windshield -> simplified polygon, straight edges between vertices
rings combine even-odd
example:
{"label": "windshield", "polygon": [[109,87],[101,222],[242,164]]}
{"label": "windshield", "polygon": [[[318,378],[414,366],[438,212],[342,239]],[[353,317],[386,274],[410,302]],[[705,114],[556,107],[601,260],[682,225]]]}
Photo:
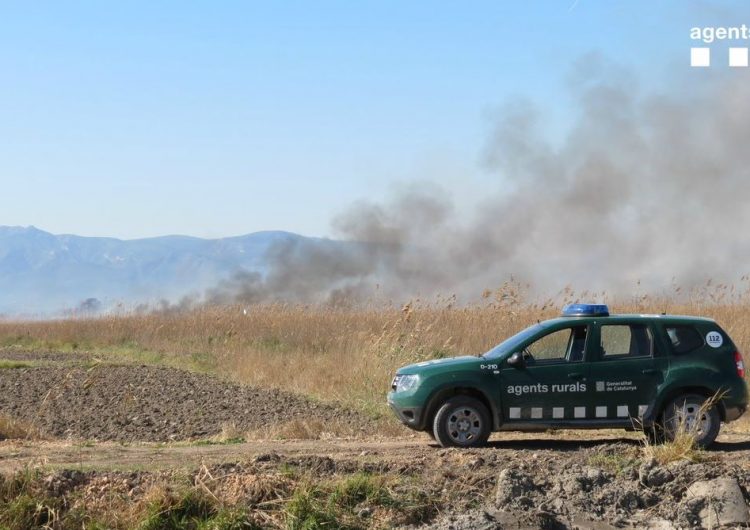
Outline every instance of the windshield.
{"label": "windshield", "polygon": [[536,324],[512,336],[490,350],[481,357],[488,359],[497,359],[507,354],[514,353],[527,340],[543,329],[542,324]]}

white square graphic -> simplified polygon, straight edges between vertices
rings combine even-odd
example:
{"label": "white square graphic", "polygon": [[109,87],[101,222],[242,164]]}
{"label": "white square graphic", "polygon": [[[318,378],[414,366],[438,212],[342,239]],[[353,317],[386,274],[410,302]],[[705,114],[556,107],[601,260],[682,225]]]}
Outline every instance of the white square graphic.
{"label": "white square graphic", "polygon": [[596,391],[604,391],[605,389],[605,385],[604,381],[597,381],[596,384]]}
{"label": "white square graphic", "polygon": [[645,413],[647,409],[647,405],[639,405],[638,408],[638,417],[642,417]]}
{"label": "white square graphic", "polygon": [[512,419],[520,419],[521,415],[521,409],[517,407],[510,407],[509,410],[509,418]]}
{"label": "white square graphic", "polygon": [[574,417],[577,418],[585,418],[586,416],[585,407],[575,407],[574,410]]}
{"label": "white square graphic", "polygon": [[617,416],[620,417],[628,417],[629,413],[627,405],[619,405],[621,406],[617,406]]}
{"label": "white square graphic", "polygon": [[553,419],[563,419],[564,417],[564,408],[562,407],[553,407]]}
{"label": "white square graphic", "polygon": [[710,67],[710,48],[702,47],[692,47],[691,50],[691,63],[690,61],[691,67]]}
{"label": "white square graphic", "polygon": [[748,67],[748,48],[729,48],[729,67]]}
{"label": "white square graphic", "polygon": [[531,418],[534,419],[541,419],[542,417],[542,408],[537,408],[535,407],[531,409]]}
{"label": "white square graphic", "polygon": [[606,418],[607,416],[607,407],[605,406],[597,406],[595,412],[597,418]]}

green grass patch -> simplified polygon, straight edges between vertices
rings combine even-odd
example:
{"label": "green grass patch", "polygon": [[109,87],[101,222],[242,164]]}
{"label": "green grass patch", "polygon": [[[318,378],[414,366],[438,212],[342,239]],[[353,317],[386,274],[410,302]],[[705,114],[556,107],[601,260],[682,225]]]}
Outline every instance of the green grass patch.
{"label": "green grass patch", "polygon": [[396,504],[394,499],[386,486],[386,479],[382,476],[375,476],[368,473],[360,472],[344,479],[335,489],[331,497],[332,502],[339,505],[350,508],[362,503],[366,503],[378,506],[392,506]]}
{"label": "green grass patch", "polygon": [[45,342],[29,335],[7,335],[9,336],[0,337],[0,347],[7,348],[15,348],[27,350],[28,349],[38,349],[42,347]]}
{"label": "green grass patch", "polygon": [[50,499],[34,497],[27,493],[23,493],[10,501],[6,505],[2,510],[2,515],[0,515],[0,520],[4,526],[10,530],[26,530],[36,528],[41,528],[54,527],[56,519],[56,501]]}
{"label": "green grass patch", "polygon": [[[221,490],[213,490],[212,483],[201,487],[195,485],[190,471],[171,475],[168,483],[163,483],[145,498],[146,504],[139,504],[136,512],[121,511],[127,504],[117,504],[101,511],[102,504],[95,500],[93,505],[74,503],[77,493],[69,491],[63,496],[50,497],[41,471],[28,469],[0,479],[0,530],[10,530],[52,528],[60,530],[87,528],[98,530],[108,528],[146,530],[249,530],[281,525],[291,530],[341,529],[358,530],[424,523],[437,513],[435,501],[428,498],[424,485],[404,476],[359,472],[349,475],[324,478],[313,474],[298,474],[295,470],[279,468],[283,475],[292,478],[294,483],[269,493],[271,501],[250,505],[223,497]],[[272,479],[269,488],[277,488]],[[111,493],[101,492],[105,499]]]}
{"label": "green grass patch", "polygon": [[314,530],[330,528],[350,529],[358,527],[345,524],[327,502],[327,492],[317,486],[309,485],[304,485],[297,488],[286,507],[286,519],[288,530]]}
{"label": "green grass patch", "polygon": [[51,351],[67,353],[77,352],[83,349],[81,344],[77,341],[67,341],[55,339],[56,340],[41,339],[27,335],[12,335],[10,336],[0,337],[0,349],[6,349],[28,351]]}
{"label": "green grass patch", "polygon": [[203,446],[226,445],[230,445],[241,444],[246,442],[245,438],[239,437],[232,437],[234,438],[222,439],[223,440],[215,439],[205,439],[188,442],[187,441],[186,445],[193,446]]}
{"label": "green grass patch", "polygon": [[[141,346],[138,342],[124,338],[112,344],[103,345],[87,341],[74,341],[44,340],[24,335],[0,337],[0,349],[28,351],[50,351],[64,353],[88,353],[101,361],[89,361],[85,364],[90,367],[100,364],[141,364],[163,366],[167,366],[200,373],[217,373],[217,363],[215,358],[211,353],[201,352],[186,354],[161,352],[148,349]],[[76,356],[71,356],[71,360],[75,360]],[[31,367],[36,363],[30,362]]]}
{"label": "green grass patch", "polygon": [[167,495],[152,502],[149,507],[147,516],[138,526],[138,530],[178,530],[196,528],[198,524],[212,518],[216,513],[216,507],[206,497],[193,490],[189,490],[179,497],[173,498]]}
{"label": "green grass patch", "polygon": [[4,359],[0,359],[0,369],[9,369],[30,368],[38,365],[38,363],[27,361],[8,360]]}
{"label": "green grass patch", "polygon": [[59,500],[46,497],[38,492],[33,486],[39,482],[41,476],[39,471],[26,468],[8,477],[3,478],[0,482],[0,528],[11,530],[25,530],[36,528],[53,527],[57,521],[59,510]]}
{"label": "green grass patch", "polygon": [[183,354],[167,353],[150,350],[141,347],[136,343],[131,341],[118,345],[92,348],[87,351],[100,358],[106,363],[125,363],[164,366],[195,372],[217,374],[217,361],[210,353],[201,353]]}
{"label": "green grass patch", "polygon": [[[335,528],[354,530],[370,528],[376,523],[382,527],[384,522],[390,525],[416,524],[427,521],[435,512],[435,507],[426,497],[421,488],[416,488],[397,477],[359,472],[349,476],[325,482],[304,482],[299,485],[287,505],[285,511],[287,527],[291,530],[311,530]],[[377,519],[384,515],[388,517],[386,521]]]}
{"label": "green grass patch", "polygon": [[198,524],[195,530],[259,530],[263,528],[250,519],[247,512],[243,509],[233,508],[235,509],[223,509],[218,511],[213,517]]}
{"label": "green grass patch", "polygon": [[177,497],[166,496],[155,501],[151,505],[146,516],[137,526],[138,530],[253,530],[261,528],[251,520],[247,511],[241,508],[223,508],[213,499],[195,489],[189,489]]}
{"label": "green grass patch", "polygon": [[625,469],[638,465],[639,461],[633,454],[623,453],[607,453],[605,454],[595,454],[588,458],[588,465],[598,468],[616,475],[620,475]]}

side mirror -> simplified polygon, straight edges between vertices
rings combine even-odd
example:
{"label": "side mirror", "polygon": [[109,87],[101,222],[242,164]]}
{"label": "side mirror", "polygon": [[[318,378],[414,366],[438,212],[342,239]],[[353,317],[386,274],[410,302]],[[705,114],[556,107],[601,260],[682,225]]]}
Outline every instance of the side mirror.
{"label": "side mirror", "polygon": [[524,358],[522,352],[516,352],[509,357],[507,361],[508,365],[509,365],[515,368],[523,368],[527,365]]}

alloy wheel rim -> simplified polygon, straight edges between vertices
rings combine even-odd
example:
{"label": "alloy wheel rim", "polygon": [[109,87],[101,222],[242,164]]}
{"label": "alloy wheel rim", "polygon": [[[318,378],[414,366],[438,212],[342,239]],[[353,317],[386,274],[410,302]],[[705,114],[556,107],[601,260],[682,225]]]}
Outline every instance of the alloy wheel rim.
{"label": "alloy wheel rim", "polygon": [[710,422],[710,418],[706,411],[701,411],[702,404],[696,403],[686,402],[677,410],[673,422],[673,429],[675,433],[682,428],[687,433],[691,433],[697,435],[701,435],[709,430]]}
{"label": "alloy wheel rim", "polygon": [[471,407],[460,407],[452,411],[447,420],[447,430],[448,434],[453,441],[459,444],[464,445],[477,439],[482,431],[482,420],[477,410]]}

